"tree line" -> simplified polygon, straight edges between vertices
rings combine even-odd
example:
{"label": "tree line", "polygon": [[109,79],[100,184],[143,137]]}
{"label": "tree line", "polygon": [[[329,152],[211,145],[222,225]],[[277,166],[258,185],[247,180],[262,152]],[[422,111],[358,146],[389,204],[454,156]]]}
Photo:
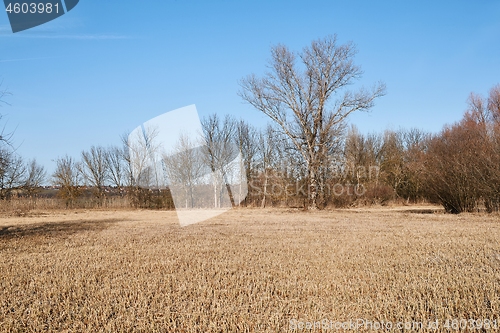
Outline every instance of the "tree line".
{"label": "tree line", "polygon": [[[487,99],[471,95],[468,110],[459,122],[444,127],[441,132],[434,134],[414,129],[361,134],[354,125],[348,127],[341,141],[328,157],[330,161],[320,181],[321,186],[316,199],[318,207],[347,207],[358,205],[386,204],[390,202],[408,203],[429,202],[442,204],[446,211],[453,213],[477,211],[482,209],[491,212],[500,210],[500,85],[492,89]],[[125,140],[122,146],[93,146],[81,152],[79,159],[67,156],[57,158],[55,172],[47,178],[44,168],[34,160],[26,162],[5,144],[0,153],[0,200],[8,200],[15,196],[33,197],[40,194],[42,184],[47,181],[58,187],[58,197],[69,207],[77,207],[80,199],[97,207],[110,205],[109,199],[121,197],[132,207],[173,209],[174,205],[169,188],[156,188],[149,183],[134,177],[129,148]],[[216,113],[201,121],[207,137],[225,137],[241,154],[248,193],[242,200],[230,204],[254,207],[309,207],[310,193],[307,165],[292,144],[278,131],[270,125],[265,128],[257,128],[246,122],[229,116],[221,119]],[[224,159],[207,149],[191,150],[186,138],[179,138],[178,154],[166,161],[173,184],[184,184],[188,193],[206,163],[217,160],[224,165]],[[219,204],[215,195],[214,208]],[[185,195],[193,200],[192,192]]]}
{"label": "tree line", "polygon": [[[348,117],[352,112],[367,111],[373,107],[375,100],[385,94],[385,85],[379,82],[371,88],[348,89],[362,76],[362,69],[354,64],[355,46],[351,43],[339,44],[336,35],[314,41],[300,52],[293,52],[283,45],[273,46],[267,72],[263,76],[251,75],[240,81],[242,99],[267,116],[271,122],[263,129],[229,116],[221,117],[214,113],[202,120],[202,143],[190,141],[189,137],[180,137],[174,154],[161,156],[157,169],[146,162],[154,149],[154,133],[148,134],[142,144],[132,145],[127,135],[122,137],[122,145],[109,147],[95,146],[81,152],[79,159],[67,156],[57,158],[55,172],[49,177],[52,184],[57,186],[59,198],[70,208],[83,199],[95,206],[110,205],[110,199],[120,197],[130,206],[144,208],[205,207],[238,206],[267,207],[282,206],[315,209],[360,205],[383,204],[393,201],[404,203],[428,202],[441,204],[447,212],[456,213],[483,210],[491,212],[500,210],[500,85],[494,86],[486,97],[470,94],[467,110],[461,120],[445,127],[438,133],[430,133],[417,129],[386,130],[380,133],[361,134],[355,126],[348,123]],[[7,139],[3,137],[0,153],[0,199],[9,200],[15,192],[19,196],[34,196],[45,178],[44,169],[34,161],[24,162],[15,152]],[[168,182],[160,182],[158,169],[163,170]],[[174,204],[173,195],[183,199]]]}

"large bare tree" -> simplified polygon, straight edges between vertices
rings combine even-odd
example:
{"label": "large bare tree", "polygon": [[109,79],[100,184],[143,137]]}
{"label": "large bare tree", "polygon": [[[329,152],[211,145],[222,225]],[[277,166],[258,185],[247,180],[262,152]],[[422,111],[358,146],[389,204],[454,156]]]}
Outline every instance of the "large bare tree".
{"label": "large bare tree", "polygon": [[381,83],[374,86],[372,90],[360,89],[354,92],[344,89],[362,76],[362,70],[352,62],[357,50],[352,43],[338,45],[336,35],[315,41],[298,53],[293,52],[283,45],[277,45],[271,49],[271,59],[268,65],[270,71],[260,78],[253,74],[241,80],[240,97],[265,114],[275,123],[277,128],[290,138],[293,145],[300,153],[306,165],[309,185],[309,208],[316,210],[321,170],[326,170],[327,156],[336,148],[345,128],[346,119],[352,112],[369,110],[374,104],[374,100],[384,94],[385,86]]}

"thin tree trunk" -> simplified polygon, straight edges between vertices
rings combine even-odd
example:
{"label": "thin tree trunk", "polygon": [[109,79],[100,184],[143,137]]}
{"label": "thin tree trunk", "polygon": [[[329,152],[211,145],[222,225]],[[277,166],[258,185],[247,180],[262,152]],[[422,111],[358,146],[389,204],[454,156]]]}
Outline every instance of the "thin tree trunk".
{"label": "thin tree trunk", "polygon": [[217,208],[217,181],[216,176],[214,171],[213,175],[214,173],[214,208]]}
{"label": "thin tree trunk", "polygon": [[230,186],[231,185],[226,182],[226,188],[228,192],[229,198],[231,203],[231,207],[234,208],[236,206],[233,195],[232,190]]}
{"label": "thin tree trunk", "polygon": [[261,204],[261,208],[265,208],[266,203],[267,187],[268,183],[267,174],[265,174],[264,179],[263,194],[263,198]]}
{"label": "thin tree trunk", "polygon": [[318,185],[317,179],[317,175],[313,168],[309,172],[309,207],[307,207],[311,210],[317,210],[318,208],[317,201],[318,193],[317,189]]}

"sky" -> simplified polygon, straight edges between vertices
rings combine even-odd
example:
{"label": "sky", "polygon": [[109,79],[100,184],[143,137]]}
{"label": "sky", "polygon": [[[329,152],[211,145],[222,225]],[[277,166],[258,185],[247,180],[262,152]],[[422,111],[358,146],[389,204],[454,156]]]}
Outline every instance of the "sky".
{"label": "sky", "polygon": [[239,80],[252,73],[259,75],[265,73],[271,46],[281,43],[298,52],[313,40],[337,33],[339,43],[352,41],[358,49],[355,61],[365,73],[356,85],[370,87],[380,80],[387,85],[387,94],[376,101],[376,106],[368,113],[353,114],[348,120],[364,133],[414,127],[433,132],[460,119],[467,107],[467,98],[471,92],[486,95],[493,86],[500,83],[500,2],[496,0],[462,1],[307,0],[214,0],[210,1],[180,0],[145,1],[117,0],[82,0],[72,11],[46,24],[13,34],[6,13],[0,11],[0,89],[7,89],[12,94],[4,99],[9,105],[2,105],[0,124],[7,132],[14,132],[13,140],[18,153],[27,159],[35,158],[51,173],[55,167],[55,160],[67,154],[76,158],[93,145],[119,145],[121,136],[150,119],[168,111],[195,104],[201,118],[213,113],[228,114],[263,127],[269,120],[238,97]]}

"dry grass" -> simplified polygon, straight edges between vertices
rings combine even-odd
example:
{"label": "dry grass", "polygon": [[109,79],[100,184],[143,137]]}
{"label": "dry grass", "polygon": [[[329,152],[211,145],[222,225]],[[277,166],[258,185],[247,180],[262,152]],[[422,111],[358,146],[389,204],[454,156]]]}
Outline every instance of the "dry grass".
{"label": "dry grass", "polygon": [[[174,212],[130,211],[85,211],[38,214],[22,218],[0,218],[0,332],[275,332],[291,330],[290,320],[295,319],[311,322],[325,319],[340,321],[361,318],[376,321],[444,320],[457,318],[496,319],[500,312],[500,220],[498,215],[470,215],[421,214],[402,212],[397,209],[320,212],[248,209],[232,211],[206,222],[182,228],[178,226]],[[441,325],[439,331],[447,331]]]}

